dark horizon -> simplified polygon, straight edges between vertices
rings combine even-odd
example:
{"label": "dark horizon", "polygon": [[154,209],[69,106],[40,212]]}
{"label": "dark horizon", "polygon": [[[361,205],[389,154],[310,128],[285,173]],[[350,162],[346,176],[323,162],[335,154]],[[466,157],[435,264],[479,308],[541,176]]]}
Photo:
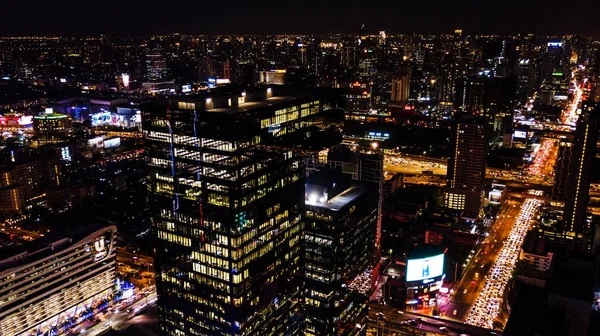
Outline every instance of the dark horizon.
{"label": "dark horizon", "polygon": [[600,28],[596,15],[600,10],[600,3],[592,2],[581,8],[574,8],[573,4],[554,0],[523,3],[512,0],[481,6],[481,2],[464,1],[460,4],[434,0],[423,6],[421,2],[405,3],[387,1],[375,3],[371,6],[363,2],[360,7],[348,2],[340,5],[310,0],[292,4],[266,0],[259,3],[235,0],[227,2],[193,3],[176,6],[153,0],[143,2],[109,0],[99,3],[64,0],[61,5],[35,0],[26,2],[12,3],[4,7],[4,17],[0,25],[0,35],[7,36],[91,36],[102,34],[130,36],[170,34],[174,33],[206,35],[223,34],[326,34],[331,32],[346,33],[358,33],[360,26],[365,23],[367,32],[374,33],[383,30],[389,33],[450,33],[456,29],[462,29],[467,34],[519,34],[553,35],[598,33]]}

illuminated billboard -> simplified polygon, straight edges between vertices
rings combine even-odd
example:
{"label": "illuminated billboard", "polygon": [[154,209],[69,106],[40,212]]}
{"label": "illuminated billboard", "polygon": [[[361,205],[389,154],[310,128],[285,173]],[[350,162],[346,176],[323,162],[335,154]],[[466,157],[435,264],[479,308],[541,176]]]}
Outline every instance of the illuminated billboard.
{"label": "illuminated billboard", "polygon": [[215,88],[216,86],[216,79],[214,78],[208,78],[208,88]]}
{"label": "illuminated billboard", "polygon": [[521,131],[515,130],[514,133],[514,137],[516,138],[527,139],[527,132],[525,131]]}
{"label": "illuminated billboard", "polygon": [[111,123],[112,119],[111,117],[111,113],[107,111],[102,112],[91,115],[91,125],[94,126],[102,125]]}
{"label": "illuminated billboard", "polygon": [[104,148],[115,148],[120,146],[121,141],[120,137],[113,137],[115,138],[104,139],[103,144],[104,144]]}
{"label": "illuminated billboard", "polygon": [[12,115],[8,116],[0,116],[0,125],[15,126],[29,126],[33,124],[33,116],[25,115]]}
{"label": "illuminated billboard", "polygon": [[443,274],[444,262],[444,254],[440,254],[432,257],[417,259],[409,259],[407,263],[406,281],[418,281],[432,278],[444,275]]}
{"label": "illuminated billboard", "polygon": [[104,138],[102,137],[94,137],[96,138],[89,139],[87,142],[88,147],[99,149],[104,147],[104,142],[103,144]]}
{"label": "illuminated billboard", "polygon": [[122,80],[124,88],[125,87],[129,87],[130,79],[130,78],[129,74],[125,73],[124,73],[120,76],[122,76]]}

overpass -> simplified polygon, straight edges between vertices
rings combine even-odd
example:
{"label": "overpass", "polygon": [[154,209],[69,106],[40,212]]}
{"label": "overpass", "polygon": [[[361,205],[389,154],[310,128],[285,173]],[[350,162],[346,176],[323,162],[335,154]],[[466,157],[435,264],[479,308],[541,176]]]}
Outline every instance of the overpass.
{"label": "overpass", "polygon": [[[374,304],[369,306],[367,335],[377,336],[408,335],[412,336],[431,335],[447,335],[458,336],[463,335],[478,336],[501,335],[501,332],[482,328],[465,324],[459,321],[439,318],[407,312],[400,311],[396,309]],[[439,330],[443,327],[448,330]]]}

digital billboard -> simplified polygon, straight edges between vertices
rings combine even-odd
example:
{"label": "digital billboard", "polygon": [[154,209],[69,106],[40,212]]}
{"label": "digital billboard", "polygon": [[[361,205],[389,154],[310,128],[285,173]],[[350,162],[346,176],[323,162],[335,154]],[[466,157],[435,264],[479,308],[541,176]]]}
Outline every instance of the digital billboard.
{"label": "digital billboard", "polygon": [[102,112],[91,115],[91,125],[93,126],[97,126],[111,123],[112,119],[111,117],[111,113],[107,111]]}
{"label": "digital billboard", "polygon": [[104,142],[103,144],[104,138],[102,137],[97,137],[90,139],[87,141],[88,147],[99,149],[104,147]]}
{"label": "digital billboard", "polygon": [[104,143],[104,148],[115,148],[120,146],[121,141],[120,137],[115,137],[113,138],[106,139],[102,142]]}
{"label": "digital billboard", "polygon": [[514,137],[516,138],[527,139],[527,133],[528,132],[524,131],[515,130],[514,133]]}
{"label": "digital billboard", "polygon": [[444,254],[440,254],[432,257],[417,259],[409,259],[407,263],[406,281],[417,281],[437,277],[443,275],[444,258]]}

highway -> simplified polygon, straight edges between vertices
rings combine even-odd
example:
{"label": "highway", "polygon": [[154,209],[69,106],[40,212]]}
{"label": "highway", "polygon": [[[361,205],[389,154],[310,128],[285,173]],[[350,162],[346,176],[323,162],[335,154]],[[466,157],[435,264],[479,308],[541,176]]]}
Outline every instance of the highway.
{"label": "highway", "polygon": [[[447,165],[431,161],[429,158],[425,157],[419,160],[395,155],[386,155],[384,159],[384,169],[388,177],[398,173],[404,174],[408,176],[422,176],[424,179],[408,182],[418,184],[427,184],[431,182],[424,182],[430,180],[434,177],[446,177],[447,173]],[[524,183],[534,185],[548,186],[552,184],[552,180],[553,172],[552,168],[557,156],[557,146],[552,146],[545,154],[543,159],[538,159],[540,163],[546,161],[552,165],[542,165],[543,169],[542,173],[533,175],[526,174],[516,171],[493,168],[488,168],[486,172],[486,179],[493,180],[500,182],[507,182]],[[423,176],[423,171],[430,171],[433,176]],[[555,143],[555,139],[543,139],[550,144]]]}
{"label": "highway", "polygon": [[[472,306],[475,302],[484,285],[484,278],[492,266],[496,261],[502,249],[502,244],[507,238],[516,221],[518,215],[523,202],[518,200],[509,200],[503,203],[496,219],[490,228],[489,235],[485,240],[477,254],[472,257],[465,268],[464,275],[458,285],[453,289],[454,293],[448,305],[441,307],[442,317],[462,321],[464,321]],[[458,265],[459,268],[464,265]]]}

